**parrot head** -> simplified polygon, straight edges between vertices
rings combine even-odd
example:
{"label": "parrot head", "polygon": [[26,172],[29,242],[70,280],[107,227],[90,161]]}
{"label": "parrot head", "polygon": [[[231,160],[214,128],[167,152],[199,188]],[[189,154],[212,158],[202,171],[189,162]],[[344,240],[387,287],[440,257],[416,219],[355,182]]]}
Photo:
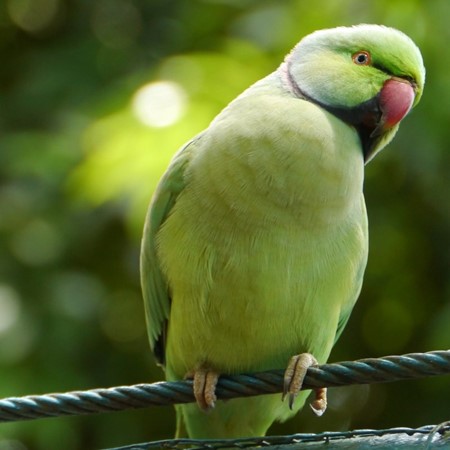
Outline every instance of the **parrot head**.
{"label": "parrot head", "polygon": [[397,30],[383,26],[363,24],[351,27],[339,27],[334,29],[317,31],[305,37],[286,58],[282,66],[282,70],[292,94],[317,104],[355,128],[360,136],[365,162],[371,160],[375,154],[390,142],[398,129],[400,122],[421,97],[425,79],[425,71],[420,51],[409,37]]}

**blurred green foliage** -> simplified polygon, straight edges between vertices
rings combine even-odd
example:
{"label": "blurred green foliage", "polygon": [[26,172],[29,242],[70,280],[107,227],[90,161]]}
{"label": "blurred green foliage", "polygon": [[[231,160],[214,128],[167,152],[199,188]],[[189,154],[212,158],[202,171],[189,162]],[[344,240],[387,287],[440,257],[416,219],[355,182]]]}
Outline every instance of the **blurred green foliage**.
{"label": "blurred green foliage", "polygon": [[[157,182],[177,148],[207,125],[216,113],[247,86],[276,68],[284,55],[301,37],[316,29],[365,22],[395,26],[410,35],[422,49],[427,69],[427,83],[421,105],[405,120],[395,141],[367,167],[366,194],[370,219],[371,252],[363,292],[349,323],[330,360],[336,360],[448,348],[450,343],[449,252],[450,213],[448,191],[450,124],[450,48],[449,0],[382,0],[362,2],[358,0],[147,0],[2,0],[0,9],[0,397],[110,386],[160,380],[164,375],[155,365],[147,345],[138,276],[139,239],[147,205]],[[450,390],[447,377],[414,382],[332,389],[328,414],[318,420],[307,408],[296,419],[271,429],[275,433],[423,425],[449,419]],[[171,407],[84,417],[62,418],[0,425],[0,450],[63,448],[69,450],[116,446],[173,436],[174,416]]]}

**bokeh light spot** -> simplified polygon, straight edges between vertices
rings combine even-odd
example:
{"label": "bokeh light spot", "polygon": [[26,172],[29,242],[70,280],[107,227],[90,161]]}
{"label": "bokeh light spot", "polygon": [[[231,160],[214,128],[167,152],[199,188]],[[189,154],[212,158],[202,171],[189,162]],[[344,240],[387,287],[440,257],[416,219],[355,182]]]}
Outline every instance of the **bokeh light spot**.
{"label": "bokeh light spot", "polygon": [[17,259],[26,264],[36,266],[46,264],[52,262],[58,258],[62,250],[62,239],[56,228],[46,221],[39,219],[35,219],[16,232],[11,241],[11,249]]}
{"label": "bokeh light spot", "polygon": [[28,32],[33,33],[39,32],[51,26],[59,11],[59,0],[9,0],[7,5],[10,18],[18,27]]}
{"label": "bokeh light spot", "polygon": [[18,293],[11,287],[3,284],[4,285],[0,285],[0,335],[9,331],[11,327],[15,325],[19,318],[20,314],[20,302]]}
{"label": "bokeh light spot", "polygon": [[169,126],[177,122],[182,116],[185,110],[187,101],[187,96],[184,90],[179,84],[169,81],[159,81],[143,85],[135,94],[132,103],[133,112],[139,121],[148,126],[153,127],[164,127]]}
{"label": "bokeh light spot", "polygon": [[36,329],[34,321],[23,313],[22,302],[18,292],[11,286],[7,284],[0,284],[0,364],[14,364],[26,358],[35,343],[36,337]]}
{"label": "bokeh light spot", "polygon": [[91,19],[92,27],[95,35],[101,43],[107,47],[115,49],[121,49],[126,48],[132,45],[142,29],[141,17],[137,8],[131,2],[120,0],[102,0],[95,2]]}
{"label": "bokeh light spot", "polygon": [[96,316],[99,312],[103,304],[103,300],[106,294],[105,288],[99,279],[87,274],[76,272],[68,271],[57,274],[52,281],[51,286],[53,304],[56,310],[67,316],[77,320],[86,321]]}

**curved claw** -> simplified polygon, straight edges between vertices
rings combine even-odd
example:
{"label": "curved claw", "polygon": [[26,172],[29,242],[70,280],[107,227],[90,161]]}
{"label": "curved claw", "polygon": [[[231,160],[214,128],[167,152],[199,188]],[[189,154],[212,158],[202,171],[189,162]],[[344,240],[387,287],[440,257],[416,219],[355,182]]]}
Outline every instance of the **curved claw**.
{"label": "curved claw", "polygon": [[327,388],[317,388],[315,389],[314,390],[315,394],[315,398],[313,402],[310,403],[310,407],[317,416],[321,417],[326,410],[327,406]]}
{"label": "curved claw", "polygon": [[[303,353],[298,355],[293,356],[289,362],[284,375],[284,382],[282,398],[283,401],[288,394],[288,400],[289,408],[292,409],[295,399],[301,390],[307,371],[309,367],[318,365],[316,358],[312,355],[308,353]],[[326,388],[318,388],[313,390],[315,391],[315,400],[311,403],[311,407],[316,414],[320,416],[325,412],[327,405]]]}
{"label": "curved claw", "polygon": [[217,398],[215,394],[215,389],[218,381],[219,375],[218,373],[205,369],[199,369],[194,372],[193,377],[193,389],[195,398],[198,405],[202,410],[206,411],[214,408]]}

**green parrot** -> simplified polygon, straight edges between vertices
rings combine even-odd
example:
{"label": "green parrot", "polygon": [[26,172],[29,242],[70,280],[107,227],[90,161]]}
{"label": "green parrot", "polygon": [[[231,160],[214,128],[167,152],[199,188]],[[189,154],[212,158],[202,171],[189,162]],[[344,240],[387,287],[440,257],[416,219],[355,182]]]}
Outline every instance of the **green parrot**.
{"label": "green parrot", "polygon": [[[425,74],[421,53],[412,40],[400,31],[383,26],[364,24],[316,31],[299,42],[276,71],[254,84],[229,104],[211,123],[209,127],[191,140],[175,155],[154,194],[146,220],[141,252],[141,277],[150,344],[156,357],[165,370],[167,381],[192,377],[197,403],[177,405],[177,435],[195,438],[225,438],[263,435],[275,420],[283,421],[292,416],[302,407],[309,392],[299,391],[308,366],[325,362],[344,327],[360,292],[368,253],[368,226],[363,190],[364,165],[392,140],[402,120],[422,96]],[[284,401],[276,394],[216,402],[215,388],[219,375],[261,371],[285,368]],[[318,415],[326,409],[326,390],[317,388],[311,405]]]}

